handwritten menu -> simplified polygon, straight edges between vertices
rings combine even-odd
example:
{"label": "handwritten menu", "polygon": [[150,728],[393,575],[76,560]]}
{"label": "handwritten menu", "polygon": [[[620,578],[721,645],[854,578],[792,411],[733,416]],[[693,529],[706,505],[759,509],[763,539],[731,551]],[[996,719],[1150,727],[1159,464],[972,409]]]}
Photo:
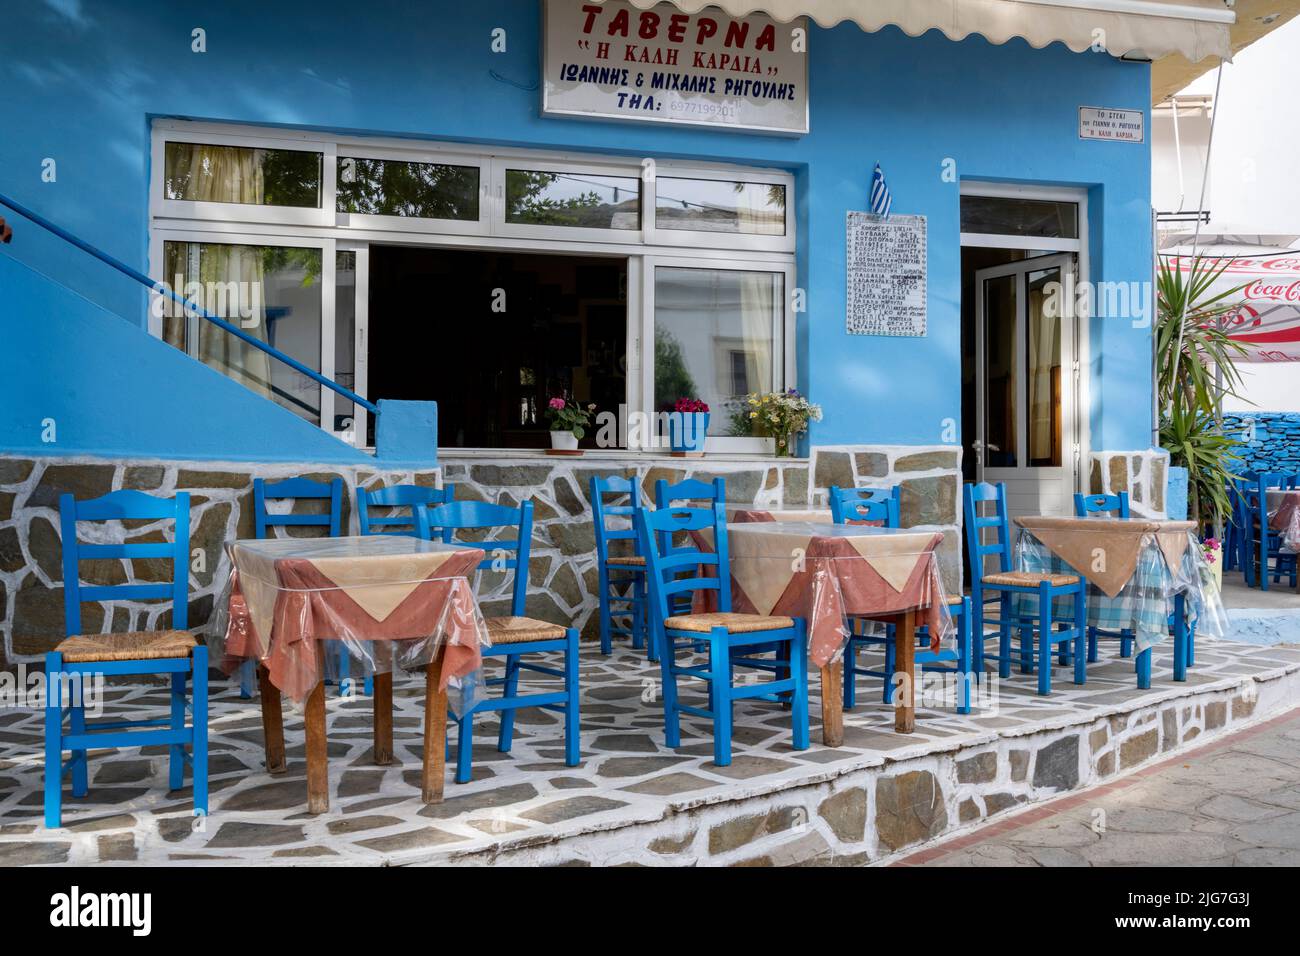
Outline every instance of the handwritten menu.
{"label": "handwritten menu", "polygon": [[927,225],[925,216],[893,215],[886,220],[870,213],[848,212],[846,233],[847,279],[846,331],[851,335],[925,336],[926,332],[927,298]]}

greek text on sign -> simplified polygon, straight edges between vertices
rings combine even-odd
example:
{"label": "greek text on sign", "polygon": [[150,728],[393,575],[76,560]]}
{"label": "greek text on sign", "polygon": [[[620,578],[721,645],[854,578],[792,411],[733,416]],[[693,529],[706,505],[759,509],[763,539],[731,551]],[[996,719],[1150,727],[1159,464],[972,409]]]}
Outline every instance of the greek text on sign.
{"label": "greek text on sign", "polygon": [[713,6],[692,15],[666,3],[641,11],[624,0],[593,3],[576,0],[547,0],[545,7],[542,114],[699,125],[727,129],[800,134],[808,132],[806,21],[799,19],[783,24],[761,14],[732,19]]}
{"label": "greek text on sign", "polygon": [[887,219],[868,213],[850,211],[847,215],[846,246],[847,284],[846,331],[851,334],[901,336],[924,336],[926,332],[927,306],[927,217],[893,215]]}
{"label": "greek text on sign", "polygon": [[1144,115],[1141,110],[1113,109],[1086,107],[1079,107],[1079,138],[1101,139],[1120,142],[1139,143],[1144,142]]}

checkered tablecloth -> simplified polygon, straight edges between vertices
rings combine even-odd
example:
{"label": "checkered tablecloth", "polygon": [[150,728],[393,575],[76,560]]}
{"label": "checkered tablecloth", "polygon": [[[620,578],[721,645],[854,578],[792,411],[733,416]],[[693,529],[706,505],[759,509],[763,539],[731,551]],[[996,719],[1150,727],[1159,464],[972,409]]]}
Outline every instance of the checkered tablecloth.
{"label": "checkered tablecloth", "polygon": [[[1152,539],[1140,552],[1133,576],[1113,598],[1091,583],[1087,584],[1087,625],[1107,630],[1131,630],[1134,634],[1138,649],[1143,650],[1163,641],[1169,632],[1169,616],[1174,612],[1174,597],[1179,589],[1176,576],[1169,567],[1161,550]],[[1018,570],[1040,573],[1060,573],[1077,574],[1076,570],[1054,554],[1030,532],[1022,529],[1016,546],[1016,566]],[[1035,619],[1038,613],[1038,600],[1033,595],[1018,595],[1013,598],[1013,610],[1016,615]],[[1055,620],[1072,620],[1072,597],[1055,599],[1052,613]]]}

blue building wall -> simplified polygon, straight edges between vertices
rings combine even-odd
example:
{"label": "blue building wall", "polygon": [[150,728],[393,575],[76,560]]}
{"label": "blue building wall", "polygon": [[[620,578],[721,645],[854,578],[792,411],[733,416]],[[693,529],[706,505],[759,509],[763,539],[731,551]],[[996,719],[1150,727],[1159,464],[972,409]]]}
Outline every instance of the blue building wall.
{"label": "blue building wall", "polygon": [[[943,180],[944,160],[955,161],[958,178],[1082,186],[1090,190],[1092,280],[1145,281],[1150,278],[1149,147],[1082,140],[1077,136],[1077,106],[1148,107],[1149,67],[1099,54],[1073,54],[1058,44],[1036,51],[1019,39],[998,47],[977,36],[955,44],[934,31],[914,39],[893,28],[867,35],[853,24],[810,31],[811,133],[795,138],[540,118],[538,107],[540,4],[527,0],[428,3],[417,14],[406,0],[373,0],[360,6],[326,0],[210,3],[110,0],[89,4],[36,0],[5,12],[0,48],[0,189],[133,265],[147,269],[150,122],[162,116],[505,145],[672,157],[783,167],[796,173],[799,284],[807,290],[808,313],[798,316],[799,384],[827,413],[811,435],[812,443],[940,443],[947,421],[961,422],[958,182]],[[929,332],[924,339],[845,335],[845,211],[865,209],[871,167],[882,162],[894,194],[894,212],[929,216]],[[1149,445],[1150,370],[1148,330],[1119,319],[1093,322],[1091,444],[1096,449],[1137,449]],[[5,385],[11,412],[0,426],[0,448],[20,441],[12,423],[52,414],[68,420],[81,412],[58,380],[97,375],[107,356],[78,350],[71,366],[66,329],[55,325],[37,354]],[[12,255],[143,328],[145,295],[131,283],[19,221],[19,240],[0,255]],[[286,458],[309,457],[314,441],[303,424],[288,441],[261,421],[226,422],[212,416],[213,442],[253,437]],[[172,368],[166,381],[139,374],[120,378],[120,404],[137,408],[172,393],[215,386]],[[41,299],[23,285],[0,291],[0,327],[30,321]],[[507,53],[490,52],[491,30],[507,29]],[[191,53],[191,29],[206,29],[207,53]],[[41,182],[42,160],[57,161],[57,182]]]}

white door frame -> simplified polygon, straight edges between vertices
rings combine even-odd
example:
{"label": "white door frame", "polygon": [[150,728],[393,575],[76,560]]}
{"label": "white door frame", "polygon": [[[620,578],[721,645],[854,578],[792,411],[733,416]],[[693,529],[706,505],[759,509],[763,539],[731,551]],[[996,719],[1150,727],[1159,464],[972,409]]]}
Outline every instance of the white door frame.
{"label": "white door frame", "polygon": [[[1079,288],[1090,281],[1090,221],[1087,189],[1079,188],[963,180],[959,185],[960,195],[1034,199],[1076,203],[1078,208],[1078,239],[1012,236],[961,232],[960,246],[1036,250],[1046,252],[1074,252],[1077,257],[1077,280]],[[1075,478],[1075,492],[1086,491],[1087,469],[1091,451],[1091,357],[1090,312],[1092,296],[1087,296],[1081,308],[1074,309],[1074,361],[1073,378],[1075,389],[1074,428],[1078,465]]]}
{"label": "white door frame", "polygon": [[[978,481],[1036,477],[1059,481],[1068,478],[1070,491],[1078,490],[1080,462],[1075,453],[1077,446],[1072,433],[1077,425],[1075,388],[1062,388],[1062,421],[1072,434],[1062,435],[1061,466],[1034,466],[1028,463],[1029,435],[1028,378],[1029,364],[1027,327],[1028,315],[1028,276],[1046,270],[1059,269],[1062,276],[1075,269],[1075,255],[1071,253],[1054,253],[979,270],[975,272],[977,361],[976,376],[977,431],[976,472]],[[986,395],[987,391],[986,336],[984,282],[1007,276],[1016,277],[1016,320],[1014,333],[1016,362],[1014,377],[1016,385],[1014,429],[1015,433],[1016,465],[1009,467],[992,469],[986,463]],[[1073,315],[1062,314],[1062,368],[1068,372],[1072,365],[1072,356],[1067,352],[1073,341]],[[1047,472],[1062,472],[1056,476]]]}

